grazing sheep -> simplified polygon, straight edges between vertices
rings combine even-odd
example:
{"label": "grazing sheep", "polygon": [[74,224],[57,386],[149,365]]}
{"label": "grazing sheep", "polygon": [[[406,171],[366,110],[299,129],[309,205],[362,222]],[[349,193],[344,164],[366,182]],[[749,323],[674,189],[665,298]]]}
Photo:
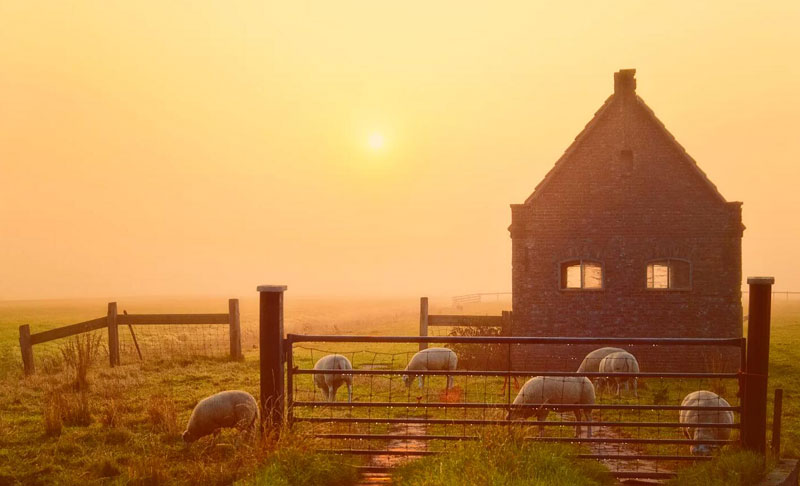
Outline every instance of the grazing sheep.
{"label": "grazing sheep", "polygon": [[[348,402],[352,402],[352,384],[353,378],[352,374],[313,374],[314,384],[322,391],[326,401],[335,401],[337,391],[342,384],[346,384],[348,391]],[[351,362],[344,356],[337,354],[333,354],[325,356],[318,360],[314,366],[314,370],[353,370]]]}
{"label": "grazing sheep", "polygon": [[[592,422],[591,413],[591,407],[595,402],[595,392],[593,384],[588,378],[567,376],[561,377],[533,377],[525,383],[514,400],[513,405],[539,405],[539,408],[528,407],[522,408],[511,408],[505,419],[510,420],[526,419],[535,414],[538,421],[545,421],[550,411],[543,405],[573,405],[586,404],[586,408],[574,408],[566,409],[573,411],[576,421],[580,421],[583,414],[588,422]],[[576,437],[580,436],[581,426],[576,425]],[[543,435],[544,425],[539,425],[540,436]],[[588,437],[591,437],[591,425],[588,425]],[[562,411],[556,407],[556,411]]]}
{"label": "grazing sheep", "polygon": [[186,429],[181,436],[185,442],[190,443],[204,436],[218,433],[221,428],[237,428],[241,430],[246,430],[250,433],[254,432],[258,415],[258,406],[254,397],[245,391],[233,390],[227,390],[202,399],[195,407],[189,419]]}
{"label": "grazing sheep", "polygon": [[[680,410],[679,420],[681,424],[707,423],[732,424],[734,419],[733,411],[713,410]],[[701,390],[690,393],[683,400],[680,406],[715,407],[731,407],[725,399],[710,391]],[[731,428],[686,427],[683,429],[686,437],[693,440],[729,440],[731,433]],[[697,444],[691,446],[691,453],[698,455],[707,455],[711,453],[711,448],[717,446],[709,444]]]}
{"label": "grazing sheep", "polygon": [[595,373],[599,371],[599,365],[601,360],[611,353],[619,352],[623,352],[623,349],[611,347],[604,347],[595,350],[586,355],[576,372],[593,372]]}
{"label": "grazing sheep", "polygon": [[[456,354],[452,349],[437,347],[425,349],[416,353],[409,362],[405,369],[407,371],[456,370],[458,359]],[[423,388],[425,376],[411,373],[402,375],[403,382],[409,388],[415,377],[419,377],[419,387]],[[447,382],[446,389],[450,389],[453,385],[453,376],[447,376]]]}
{"label": "grazing sheep", "polygon": [[[638,373],[640,369],[636,358],[631,354],[625,351],[620,352],[615,352],[608,355],[600,361],[599,368],[599,372],[606,373]],[[616,383],[616,396],[620,397],[620,383],[624,381],[626,393],[629,390],[629,385],[632,381],[634,390],[634,396],[638,399],[638,377],[609,377],[604,379],[609,383]]]}

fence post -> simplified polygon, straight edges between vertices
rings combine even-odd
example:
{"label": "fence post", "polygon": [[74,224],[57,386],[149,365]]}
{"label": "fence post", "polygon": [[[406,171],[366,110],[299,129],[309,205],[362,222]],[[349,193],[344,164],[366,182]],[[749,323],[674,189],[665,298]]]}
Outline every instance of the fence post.
{"label": "fence post", "polygon": [[766,450],[766,411],[771,309],[771,305],[773,277],[749,277],[747,281],[749,286],[749,317],[747,343],[747,365],[742,416],[744,420],[742,427],[742,444],[744,448],[763,454]]}
{"label": "fence post", "polygon": [[30,328],[27,324],[19,327],[19,340],[23,364],[24,372],[26,376],[34,373],[35,371],[33,356],[33,351],[30,334]]}
{"label": "fence post", "polygon": [[774,404],[773,417],[772,442],[771,446],[775,458],[780,460],[780,444],[781,432],[782,410],[782,405],[783,389],[777,387],[774,391]]}
{"label": "fence post", "polygon": [[119,339],[117,321],[117,302],[110,302],[108,305],[107,321],[108,331],[108,347],[110,366],[113,367],[120,364],[120,356]]}
{"label": "fence post", "polygon": [[[420,297],[420,315],[419,334],[421,337],[428,336],[428,297]],[[427,348],[427,343],[419,343],[419,350],[421,351]]]}
{"label": "fence post", "polygon": [[238,299],[229,299],[229,325],[230,347],[230,358],[233,360],[239,360],[243,358],[241,344],[240,312]]}
{"label": "fence post", "polygon": [[283,320],[283,294],[287,286],[263,285],[256,288],[260,294],[259,329],[260,377],[260,391],[261,419],[262,430],[266,425],[278,433],[283,423],[284,415],[284,366],[283,341],[284,337]]}

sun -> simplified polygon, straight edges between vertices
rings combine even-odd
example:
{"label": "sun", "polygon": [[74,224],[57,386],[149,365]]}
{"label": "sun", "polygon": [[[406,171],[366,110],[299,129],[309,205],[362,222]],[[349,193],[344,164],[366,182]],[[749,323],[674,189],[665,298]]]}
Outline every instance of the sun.
{"label": "sun", "polygon": [[385,141],[384,136],[380,133],[374,132],[369,135],[367,142],[369,147],[373,150],[377,151],[382,149],[384,145]]}

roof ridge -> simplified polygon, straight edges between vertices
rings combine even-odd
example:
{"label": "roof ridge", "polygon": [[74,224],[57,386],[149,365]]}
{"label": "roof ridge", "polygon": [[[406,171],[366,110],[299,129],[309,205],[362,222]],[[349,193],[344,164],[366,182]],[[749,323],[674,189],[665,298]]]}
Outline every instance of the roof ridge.
{"label": "roof ridge", "polygon": [[557,171],[559,167],[576,149],[580,143],[596,125],[598,120],[611,104],[615,97],[615,94],[611,94],[594,114],[590,121],[584,127],[575,137],[573,141],[564,152],[557,160],[541,181],[536,185],[533,191],[530,195],[523,203],[527,204],[535,198],[539,189],[545,186]]}
{"label": "roof ridge", "polygon": [[649,107],[645,101],[640,96],[636,95],[635,98],[639,105],[640,105],[645,109],[647,114],[656,122],[656,124],[672,143],[679,148],[681,153],[706,183],[713,192],[724,202],[728,202],[718,189],[716,185],[712,182],[693,157],[688,152],[685,148],[666,127],[664,123],[657,117],[653,109]]}

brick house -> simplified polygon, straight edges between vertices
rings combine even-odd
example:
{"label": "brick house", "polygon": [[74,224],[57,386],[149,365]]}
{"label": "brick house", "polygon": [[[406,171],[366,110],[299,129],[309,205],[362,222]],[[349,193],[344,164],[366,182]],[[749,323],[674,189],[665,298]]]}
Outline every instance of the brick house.
{"label": "brick house", "polygon": [[[622,70],[614,74],[614,92],[523,204],[511,204],[512,218],[513,334],[523,336],[724,337],[742,337],[741,274],[741,241],[743,230],[740,202],[727,202],[698,166],[636,93],[635,70]],[[633,349],[644,370],[738,369],[738,350],[692,347]],[[588,350],[576,345],[559,349],[528,346],[514,349],[513,364],[517,369],[575,368]]]}

